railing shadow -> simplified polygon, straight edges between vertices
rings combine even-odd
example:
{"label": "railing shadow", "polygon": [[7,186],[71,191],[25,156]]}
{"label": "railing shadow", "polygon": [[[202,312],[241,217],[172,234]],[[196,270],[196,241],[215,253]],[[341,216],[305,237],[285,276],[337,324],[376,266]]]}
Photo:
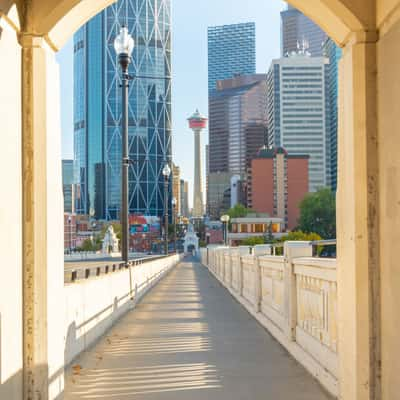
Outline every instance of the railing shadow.
{"label": "railing shadow", "polygon": [[[136,283],[132,289],[127,291],[120,296],[115,296],[112,303],[93,314],[83,322],[78,324],[74,321],[68,326],[65,338],[65,347],[64,356],[65,366],[70,366],[81,353],[92,346],[121,318],[129,311],[133,309],[141,300],[146,293],[153,287],[170,271],[171,267],[166,267],[148,278],[140,284]],[[103,277],[102,279],[107,279],[107,277]]]}

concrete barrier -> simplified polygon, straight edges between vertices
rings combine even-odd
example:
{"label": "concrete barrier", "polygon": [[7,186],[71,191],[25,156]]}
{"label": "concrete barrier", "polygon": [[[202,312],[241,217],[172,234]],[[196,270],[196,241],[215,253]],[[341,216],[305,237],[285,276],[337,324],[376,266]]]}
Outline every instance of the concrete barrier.
{"label": "concrete barrier", "polygon": [[104,271],[95,278],[84,280],[77,280],[74,284],[69,284],[64,287],[65,310],[65,323],[64,330],[65,346],[64,357],[65,365],[69,364],[82,352],[90,346],[110,329],[116,321],[128,311],[132,309],[143,296],[182,259],[182,255],[174,255],[119,270],[105,275]]}
{"label": "concrete barrier", "polygon": [[312,257],[312,245],[308,242],[285,242],[283,256],[271,256],[271,246],[257,246],[250,250],[246,247],[231,248],[223,247],[211,247],[201,254],[202,262],[230,292],[310,373],[314,375],[329,392],[335,396],[339,396],[338,374],[337,301],[336,259],[321,259]]}

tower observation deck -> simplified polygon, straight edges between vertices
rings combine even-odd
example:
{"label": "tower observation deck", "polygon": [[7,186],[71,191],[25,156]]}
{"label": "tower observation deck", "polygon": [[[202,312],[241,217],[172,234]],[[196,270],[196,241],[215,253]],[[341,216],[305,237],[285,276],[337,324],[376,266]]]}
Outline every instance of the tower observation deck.
{"label": "tower observation deck", "polygon": [[193,217],[199,218],[203,216],[204,212],[203,194],[202,177],[202,168],[201,145],[201,132],[206,128],[207,124],[207,118],[201,114],[197,109],[196,112],[188,119],[190,128],[194,134],[194,180],[193,203]]}

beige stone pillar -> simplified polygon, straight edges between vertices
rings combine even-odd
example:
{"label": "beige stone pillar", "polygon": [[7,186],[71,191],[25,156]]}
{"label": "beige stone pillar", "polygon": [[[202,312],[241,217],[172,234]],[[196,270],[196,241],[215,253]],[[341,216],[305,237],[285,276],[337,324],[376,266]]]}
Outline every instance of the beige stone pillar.
{"label": "beige stone pillar", "polygon": [[23,283],[24,341],[23,345],[24,355],[24,399],[48,399],[47,309],[47,214],[46,179],[46,78],[45,57],[42,38],[27,35],[21,37],[20,41],[22,48],[22,145],[23,179]]}
{"label": "beige stone pillar", "polygon": [[339,96],[339,143],[337,211],[338,265],[339,339],[340,371],[340,383],[341,397],[345,400],[380,400],[380,340],[379,233],[378,175],[376,77],[376,33],[361,32],[352,36],[344,49],[343,56],[340,63]]}
{"label": "beige stone pillar", "polygon": [[63,388],[64,326],[63,313],[63,255],[62,251],[63,235],[63,223],[59,116],[58,112],[59,100],[58,92],[59,78],[53,52],[42,37],[22,33],[19,40],[22,47],[22,158],[23,212],[23,326],[24,399],[28,400],[56,398]]}
{"label": "beige stone pillar", "polygon": [[379,160],[381,212],[380,224],[381,244],[381,269],[382,341],[382,400],[388,400],[395,399],[400,396],[398,374],[400,370],[400,345],[399,341],[400,323],[400,271],[399,254],[400,232],[400,137],[399,133],[400,111],[400,53],[399,49],[400,37],[400,15],[397,15],[397,21],[393,17],[392,24],[387,32],[381,34],[378,49],[378,65],[379,105],[378,109],[379,121]]}
{"label": "beige stone pillar", "polygon": [[284,244],[284,286],[285,290],[284,297],[285,312],[286,324],[285,328],[287,337],[288,337],[289,341],[296,341],[297,314],[297,295],[296,278],[294,268],[293,259],[301,257],[312,257],[312,245],[308,242],[299,241],[295,242],[287,241]]}
{"label": "beige stone pillar", "polygon": [[22,209],[21,134],[21,50],[17,39],[18,29],[18,16],[16,7],[5,16],[0,12],[0,134],[1,138],[0,177],[2,192],[0,199],[0,252],[1,256],[0,273],[0,399],[15,399],[20,400],[22,396],[22,293]]}

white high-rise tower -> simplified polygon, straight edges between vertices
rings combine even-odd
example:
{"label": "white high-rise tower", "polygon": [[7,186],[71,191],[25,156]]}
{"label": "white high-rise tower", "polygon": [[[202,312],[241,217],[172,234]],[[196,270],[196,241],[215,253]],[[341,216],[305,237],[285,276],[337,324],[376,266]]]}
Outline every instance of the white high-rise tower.
{"label": "white high-rise tower", "polygon": [[203,217],[204,211],[203,195],[202,176],[202,172],[201,141],[201,132],[206,128],[207,122],[207,118],[201,115],[197,109],[196,112],[188,119],[189,123],[189,127],[193,130],[195,139],[194,142],[194,181],[193,204],[193,217],[198,218]]}

